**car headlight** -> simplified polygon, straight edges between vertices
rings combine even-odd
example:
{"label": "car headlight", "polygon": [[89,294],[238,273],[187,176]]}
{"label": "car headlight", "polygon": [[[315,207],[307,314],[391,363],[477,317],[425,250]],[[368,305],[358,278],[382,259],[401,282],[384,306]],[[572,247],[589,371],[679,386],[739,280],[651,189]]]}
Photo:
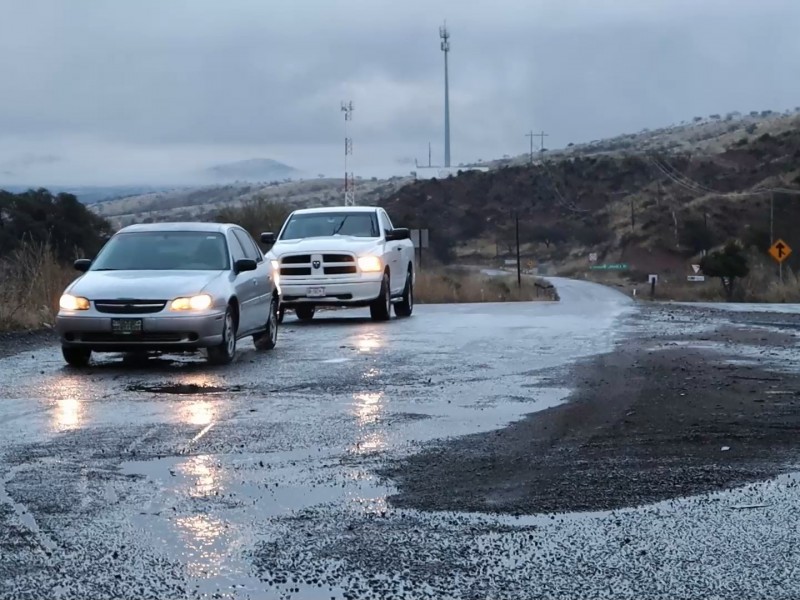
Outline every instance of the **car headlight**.
{"label": "car headlight", "polygon": [[278,260],[271,260],[270,262],[272,267],[274,271],[279,272],[280,268],[280,264]]}
{"label": "car headlight", "polygon": [[360,270],[364,272],[377,272],[382,271],[383,267],[380,258],[373,256],[363,256],[358,258],[358,265]]}
{"label": "car headlight", "polygon": [[213,305],[213,300],[211,296],[206,294],[196,295],[197,296],[176,298],[171,304],[171,310],[176,311],[186,311],[190,310],[199,311],[205,310],[209,308]]}
{"label": "car headlight", "polygon": [[72,311],[83,310],[87,310],[90,308],[90,304],[89,300],[83,297],[79,297],[68,294],[61,295],[59,302],[59,307],[64,310]]}

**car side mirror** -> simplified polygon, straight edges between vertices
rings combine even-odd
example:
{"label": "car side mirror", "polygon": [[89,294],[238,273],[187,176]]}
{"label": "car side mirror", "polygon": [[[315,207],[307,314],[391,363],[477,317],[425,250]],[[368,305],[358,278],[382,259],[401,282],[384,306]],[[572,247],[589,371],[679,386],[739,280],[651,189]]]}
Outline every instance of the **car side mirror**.
{"label": "car side mirror", "polygon": [[272,232],[265,232],[260,235],[261,242],[267,245],[274,245],[276,241],[276,235]]}
{"label": "car side mirror", "polygon": [[74,268],[78,271],[84,273],[88,271],[92,263],[92,259],[79,259],[74,261]]}
{"label": "car side mirror", "polygon": [[257,262],[253,259],[244,258],[246,259],[242,259],[236,260],[234,265],[234,269],[237,274],[242,272],[253,271],[257,269]]}
{"label": "car side mirror", "polygon": [[398,241],[403,240],[410,239],[410,230],[407,228],[397,228],[386,232],[386,241]]}

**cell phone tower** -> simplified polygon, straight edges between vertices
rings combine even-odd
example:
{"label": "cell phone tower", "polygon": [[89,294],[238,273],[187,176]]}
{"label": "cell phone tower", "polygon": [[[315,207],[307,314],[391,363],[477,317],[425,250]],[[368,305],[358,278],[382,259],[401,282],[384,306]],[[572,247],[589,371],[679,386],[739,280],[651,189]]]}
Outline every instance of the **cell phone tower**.
{"label": "cell phone tower", "polygon": [[450,125],[449,102],[449,87],[448,64],[448,56],[450,49],[450,43],[449,41],[450,35],[445,22],[444,25],[439,28],[439,32],[441,40],[441,49],[444,54],[444,74],[445,94],[444,98],[445,108],[445,155],[444,157],[445,167],[450,167]]}
{"label": "cell phone tower", "polygon": [[348,129],[348,125],[352,118],[354,108],[352,101],[341,102],[341,110],[345,115],[345,171],[344,202],[345,206],[355,206],[355,190],[353,173],[349,169],[349,159],[352,154],[353,147],[352,138],[349,137]]}

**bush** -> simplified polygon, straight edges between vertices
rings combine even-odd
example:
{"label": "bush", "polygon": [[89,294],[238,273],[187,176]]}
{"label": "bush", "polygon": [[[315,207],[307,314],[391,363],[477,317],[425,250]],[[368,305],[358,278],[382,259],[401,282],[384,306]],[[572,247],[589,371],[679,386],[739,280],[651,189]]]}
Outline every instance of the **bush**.
{"label": "bush", "polygon": [[700,263],[702,270],[708,277],[719,277],[724,290],[729,301],[733,299],[737,279],[747,276],[749,272],[748,262],[741,245],[737,242],[731,241],[723,249],[713,252],[704,257]]}
{"label": "bush", "polygon": [[223,208],[216,214],[214,221],[222,223],[231,223],[239,225],[245,229],[258,241],[262,232],[278,232],[291,211],[286,205],[260,198],[246,202],[238,207],[231,206]]}
{"label": "bush", "polygon": [[523,277],[521,290],[518,286],[515,277],[489,277],[473,271],[454,269],[445,270],[428,270],[418,271],[416,275],[415,296],[416,301],[421,304],[454,303],[492,302],[546,300],[557,300],[558,296],[554,288],[544,281],[527,276]]}
{"label": "bush", "polygon": [[76,273],[59,261],[53,246],[46,242],[32,241],[28,240],[20,243],[17,248],[0,261],[0,274],[3,284],[0,288],[0,330],[32,329],[47,325],[52,325],[58,308],[58,299],[66,286],[75,278]]}

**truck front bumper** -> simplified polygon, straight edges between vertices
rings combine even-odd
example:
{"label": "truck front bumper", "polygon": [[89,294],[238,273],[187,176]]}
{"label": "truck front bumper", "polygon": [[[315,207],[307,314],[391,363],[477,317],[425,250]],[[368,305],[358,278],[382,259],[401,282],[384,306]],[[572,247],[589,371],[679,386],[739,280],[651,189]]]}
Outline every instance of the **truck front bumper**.
{"label": "truck front bumper", "polygon": [[[281,283],[282,298],[281,307],[291,308],[299,305],[322,306],[366,306],[377,298],[380,294],[383,277],[382,272],[368,275],[362,274],[356,278],[330,280],[316,279],[294,279],[282,278]],[[313,295],[321,290],[325,292],[321,297]]]}

